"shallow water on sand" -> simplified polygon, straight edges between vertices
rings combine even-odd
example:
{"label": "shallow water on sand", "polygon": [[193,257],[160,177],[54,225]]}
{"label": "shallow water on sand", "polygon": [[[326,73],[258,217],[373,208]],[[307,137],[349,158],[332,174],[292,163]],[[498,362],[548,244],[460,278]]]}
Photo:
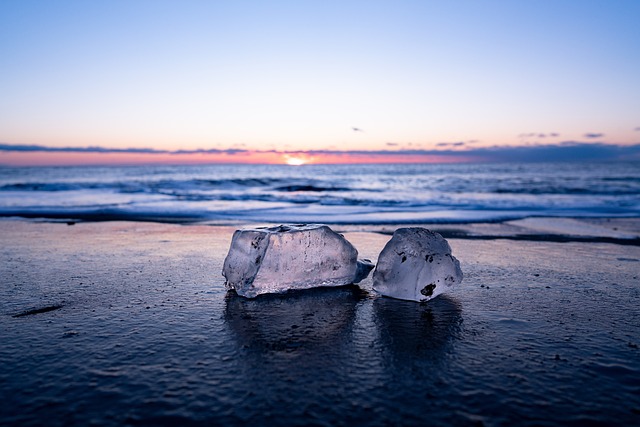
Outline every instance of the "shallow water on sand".
{"label": "shallow water on sand", "polygon": [[[370,292],[370,277],[362,286],[312,290],[247,300],[224,290],[220,267],[231,237],[232,228],[115,223],[66,225],[17,223],[3,229],[8,239],[0,251],[2,279],[0,321],[0,419],[4,425],[72,424],[185,425],[213,424],[234,425],[417,425],[633,425],[640,421],[640,313],[637,309],[640,298],[637,263],[639,248],[604,244],[450,240],[455,255],[461,260],[466,279],[453,293],[424,304],[380,298]],[[364,257],[375,258],[389,236],[369,233],[346,233]],[[59,309],[13,317],[34,308],[61,305]]]}
{"label": "shallow water on sand", "polygon": [[471,222],[515,219],[533,216],[569,216],[573,217],[606,216],[640,216],[640,162],[596,163],[589,164],[559,163],[367,165],[310,165],[299,167],[275,165],[145,166],[115,167],[38,167],[18,168],[0,167],[0,216],[12,216],[98,220],[137,220],[167,222],[223,221],[312,222],[339,224],[390,224],[424,222]]}

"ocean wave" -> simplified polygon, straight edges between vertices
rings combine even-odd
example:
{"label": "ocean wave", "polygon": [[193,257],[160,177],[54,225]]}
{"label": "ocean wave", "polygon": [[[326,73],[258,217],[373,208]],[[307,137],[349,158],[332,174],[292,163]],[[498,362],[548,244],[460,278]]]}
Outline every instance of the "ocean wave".
{"label": "ocean wave", "polygon": [[229,207],[216,210],[203,208],[187,210],[162,207],[147,207],[117,206],[94,208],[89,207],[79,208],[0,209],[0,217],[16,217],[64,220],[105,221],[121,220],[182,223],[203,222],[280,222],[346,224],[409,224],[429,222],[438,223],[463,223],[512,220],[533,217],[637,217],[637,212],[621,209],[613,209],[598,208],[587,211],[579,209],[453,209],[374,209],[369,207],[363,208],[355,206],[324,206],[318,205],[311,209],[306,205],[292,205],[283,207],[245,209]]}
{"label": "ocean wave", "polygon": [[[167,194],[177,196],[186,196],[195,194],[226,197],[224,191],[234,190],[238,193],[246,193],[250,197],[260,197],[256,194],[299,193],[364,193],[368,194],[377,193],[395,196],[405,194],[424,194],[428,192],[446,194],[458,194],[473,193],[479,195],[518,195],[529,196],[552,195],[617,196],[640,196],[640,187],[598,186],[594,184],[588,187],[549,186],[545,187],[538,186],[516,187],[501,186],[497,187],[486,186],[479,188],[460,185],[433,185],[409,188],[401,188],[394,186],[371,188],[339,186],[303,183],[288,183],[287,185],[273,186],[273,182],[281,182],[285,180],[218,180],[194,180],[190,181],[175,181],[92,183],[50,183],[42,182],[5,184],[0,186],[0,195],[4,192],[62,192],[86,190],[102,190],[126,194],[130,193]],[[369,196],[368,200],[375,201],[375,196]]]}
{"label": "ocean wave", "polygon": [[545,188],[498,188],[487,191],[487,193],[502,194],[515,194],[538,195],[580,195],[603,196],[613,196],[636,195],[640,194],[637,189],[622,189],[573,187],[547,187]]}
{"label": "ocean wave", "polygon": [[633,163],[615,164],[563,165],[516,164],[510,165],[333,165],[300,167],[244,165],[72,168],[0,168],[0,215],[89,218],[122,218],[146,220],[150,218],[194,218],[206,220],[240,218],[259,221],[310,220],[359,222],[389,220],[405,221],[429,220],[434,221],[492,219],[530,215],[555,215],[561,212],[571,216],[608,215],[640,216],[640,165]]}
{"label": "ocean wave", "polygon": [[307,184],[302,185],[298,184],[296,185],[290,185],[278,187],[275,188],[276,191],[293,192],[332,192],[353,191],[353,189],[344,187],[325,187]]}
{"label": "ocean wave", "polygon": [[198,179],[182,180],[128,180],[109,182],[92,181],[84,182],[22,182],[6,184],[0,186],[0,191],[66,191],[84,189],[109,189],[121,191],[151,191],[165,188],[172,189],[182,188],[183,189],[210,189],[236,187],[266,187],[279,184],[288,181],[284,179],[266,179],[246,178],[244,179],[227,179],[217,180],[213,179],[209,180]]}

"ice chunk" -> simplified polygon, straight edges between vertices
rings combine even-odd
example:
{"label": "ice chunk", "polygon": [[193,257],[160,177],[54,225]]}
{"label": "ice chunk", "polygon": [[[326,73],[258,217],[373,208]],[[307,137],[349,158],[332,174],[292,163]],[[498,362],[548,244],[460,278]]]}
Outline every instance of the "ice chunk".
{"label": "ice chunk", "polygon": [[226,280],[226,288],[235,290],[239,295],[251,298],[263,293],[278,293],[293,289],[303,289],[322,286],[339,286],[358,282],[365,278],[374,266],[369,260],[358,261],[356,248],[341,235],[336,233],[325,225],[314,225],[299,224],[238,230],[234,233],[229,251],[225,260],[222,273]]}
{"label": "ice chunk", "polygon": [[451,255],[451,249],[447,241],[439,234],[424,228],[401,228],[396,230],[391,239],[385,246],[380,254],[373,276],[373,289],[385,296],[406,300],[421,301],[427,301],[446,291],[453,285],[462,281],[463,277],[459,262],[456,258]]}

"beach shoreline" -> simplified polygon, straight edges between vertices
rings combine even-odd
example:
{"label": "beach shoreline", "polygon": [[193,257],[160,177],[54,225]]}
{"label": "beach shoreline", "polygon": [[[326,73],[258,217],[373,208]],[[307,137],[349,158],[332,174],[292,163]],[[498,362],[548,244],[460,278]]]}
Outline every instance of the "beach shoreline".
{"label": "beach shoreline", "polygon": [[[640,373],[639,290],[640,248],[637,243],[640,220],[630,218],[565,219],[427,226],[446,235],[465,273],[464,282],[449,294],[424,305],[380,297],[371,289],[371,275],[357,287],[311,290],[247,300],[225,290],[221,269],[234,229],[248,225],[183,225],[145,222],[59,222],[12,219],[0,220],[2,281],[0,397],[7,403],[0,410],[3,425],[36,425],[46,420],[54,425],[97,423],[127,425],[224,423],[229,425],[254,424],[413,425],[429,419],[436,425],[501,425],[632,424],[640,421]],[[360,257],[375,260],[396,226],[334,225],[358,249]]]}
{"label": "beach shoreline", "polygon": [[[525,218],[509,220],[476,221],[464,222],[456,221],[375,223],[323,223],[340,232],[366,232],[392,235],[397,228],[408,227],[423,227],[437,232],[446,238],[484,240],[502,239],[559,242],[579,241],[597,243],[610,243],[635,246],[640,246],[640,217],[613,217],[531,216]],[[258,226],[276,226],[283,222],[261,222],[241,220],[188,220],[182,221],[176,218],[168,219],[161,216],[156,217],[131,219],[104,219],[100,220],[62,217],[34,217],[14,216],[0,217],[0,224],[4,221],[15,222],[64,224],[71,226],[78,224],[122,223],[139,224],[149,223],[182,226],[213,227],[230,227],[236,229]]]}
{"label": "beach shoreline", "polygon": [[535,217],[570,218],[638,218],[640,186],[638,162],[540,163],[462,164],[308,165],[301,167],[282,165],[232,165],[105,167],[35,168],[0,168],[0,215],[75,221],[141,221],[224,225],[228,224],[266,222],[386,225],[430,223],[457,224],[516,221]]}

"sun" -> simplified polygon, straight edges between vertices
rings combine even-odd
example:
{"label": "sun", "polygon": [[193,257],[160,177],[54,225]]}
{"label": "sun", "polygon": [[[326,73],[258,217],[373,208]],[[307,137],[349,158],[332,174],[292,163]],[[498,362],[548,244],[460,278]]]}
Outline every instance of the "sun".
{"label": "sun", "polygon": [[308,163],[308,160],[300,157],[288,156],[289,155],[285,156],[285,162],[287,165],[296,166],[304,165],[304,164]]}

